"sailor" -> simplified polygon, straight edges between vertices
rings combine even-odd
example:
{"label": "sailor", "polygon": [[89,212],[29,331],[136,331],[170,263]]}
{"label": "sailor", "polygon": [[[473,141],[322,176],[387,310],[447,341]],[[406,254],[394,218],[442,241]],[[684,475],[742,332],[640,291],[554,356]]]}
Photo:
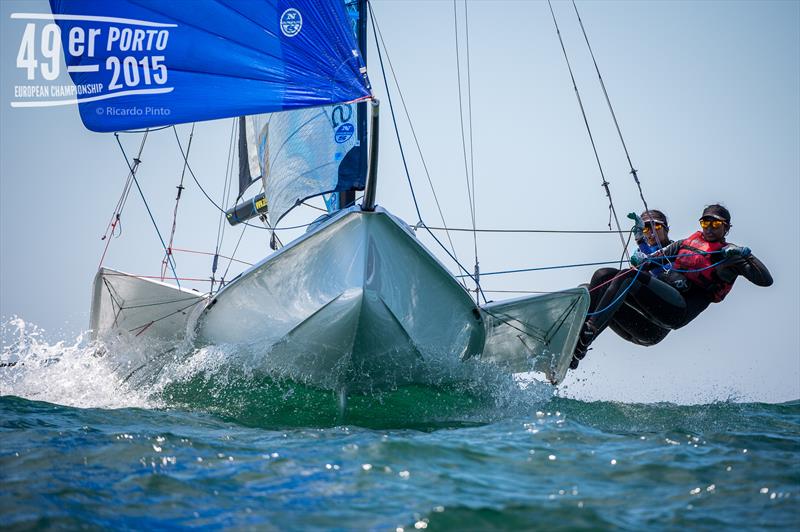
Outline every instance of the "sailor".
{"label": "sailor", "polygon": [[[646,310],[638,306],[636,297],[625,297],[623,302],[608,323],[612,330],[625,340],[640,345],[647,346],[656,344],[666,336],[670,330],[649,319],[646,315]],[[671,243],[667,216],[660,210],[653,209],[643,212],[640,216],[630,212],[627,217],[635,221],[633,231],[637,244],[637,249],[634,255],[640,258],[640,262],[644,262],[643,258],[655,253],[663,247]],[[615,268],[602,268],[595,271],[588,286],[590,296],[589,315],[604,307],[599,304],[612,282],[619,276],[624,276],[626,272]],[[668,258],[648,260],[644,268],[652,275],[657,277],[666,273],[672,265]],[[570,368],[575,369],[585,354],[586,349],[577,349]],[[588,349],[585,333],[581,339]]]}
{"label": "sailor", "polygon": [[[639,255],[632,256],[632,265],[638,268],[616,278],[609,284],[598,305],[600,312],[590,316],[585,323],[573,359],[583,359],[590,344],[614,318],[623,301],[633,298],[649,313],[648,319],[667,329],[678,329],[689,323],[713,303],[721,302],[730,291],[737,277],[742,276],[758,286],[769,287],[774,281],[765,265],[753,255],[748,247],[741,247],[726,241],[726,237],[732,226],[730,212],[723,205],[713,204],[705,208],[700,219],[701,229],[685,239],[674,242],[664,247],[642,262]],[[661,261],[675,257],[670,271],[665,273],[662,281],[654,278],[640,267],[653,259]],[[676,304],[675,294],[680,297],[681,304]],[[653,297],[662,299],[660,304]]]}

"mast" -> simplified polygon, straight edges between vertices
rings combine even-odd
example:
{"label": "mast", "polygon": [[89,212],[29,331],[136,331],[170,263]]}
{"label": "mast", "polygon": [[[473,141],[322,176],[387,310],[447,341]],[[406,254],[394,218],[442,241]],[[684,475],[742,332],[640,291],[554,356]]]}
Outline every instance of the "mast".
{"label": "mast", "polygon": [[[367,101],[356,103],[356,113],[358,133],[358,140],[360,153],[359,162],[359,174],[364,177],[367,172],[368,157],[367,156],[367,120],[368,116]],[[358,21],[356,29],[356,41],[365,66],[367,62],[367,0],[356,0],[358,16]],[[355,190],[344,191],[339,194],[339,209],[344,208],[355,203],[356,191]]]}

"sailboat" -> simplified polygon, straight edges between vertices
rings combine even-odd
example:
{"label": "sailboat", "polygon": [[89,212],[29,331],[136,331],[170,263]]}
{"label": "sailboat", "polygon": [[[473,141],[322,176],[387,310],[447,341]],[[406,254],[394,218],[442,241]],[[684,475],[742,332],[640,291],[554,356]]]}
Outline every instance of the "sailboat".
{"label": "sailboat", "polygon": [[[366,0],[264,0],[241,3],[226,1],[171,4],[147,0],[96,1],[50,0],[61,33],[67,64],[76,87],[103,84],[100,93],[77,99],[85,127],[101,132],[152,128],[222,118],[239,119],[240,195],[225,216],[232,225],[260,219],[274,227],[287,212],[307,199],[325,194],[330,209],[304,235],[282,246],[223,285],[207,293],[101,266],[95,276],[90,326],[96,339],[123,337],[189,343],[194,346],[225,345],[254,354],[263,372],[324,389],[343,391],[381,390],[458,378],[453,369],[466,364],[493,364],[513,373],[532,372],[555,385],[564,379],[589,304],[588,292],[583,286],[553,293],[482,304],[415,235],[414,228],[377,203],[378,103],[372,93],[364,62]],[[73,53],[93,35],[98,39],[92,53]],[[243,196],[252,184],[260,184],[262,192],[246,200]],[[354,192],[364,190],[362,201],[354,202]]]}

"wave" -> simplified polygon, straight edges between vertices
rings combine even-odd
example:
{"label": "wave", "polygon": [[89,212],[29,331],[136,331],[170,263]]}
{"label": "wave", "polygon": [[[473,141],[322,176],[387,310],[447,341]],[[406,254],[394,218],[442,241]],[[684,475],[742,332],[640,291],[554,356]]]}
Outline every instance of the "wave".
{"label": "wave", "polygon": [[227,346],[208,346],[200,348],[182,344],[165,344],[126,338],[107,343],[92,341],[87,331],[70,340],[48,342],[45,331],[17,316],[0,324],[3,346],[0,362],[0,394],[79,408],[121,408],[176,409],[205,412],[245,425],[266,427],[356,425],[379,428],[402,427],[425,429],[486,423],[518,413],[529,411],[531,405],[547,401],[553,394],[551,386],[539,383],[521,386],[511,376],[485,364],[470,364],[467,371],[460,370],[458,382],[403,387],[387,391],[347,394],[346,403],[336,393],[293,382],[260,371],[257,354],[246,350],[237,350]]}
{"label": "wave", "polygon": [[564,412],[569,420],[615,432],[682,430],[688,432],[736,430],[744,413],[778,413],[800,418],[800,400],[782,404],[743,403],[732,400],[690,406],[667,403],[644,404],[578,400],[554,396],[555,389],[546,384],[514,378],[488,365],[474,364],[457,383],[409,386],[383,392],[347,394],[346,403],[335,393],[261,373],[253,353],[224,346],[193,347],[186,345],[169,345],[123,339],[110,343],[93,342],[86,331],[70,340],[48,341],[44,330],[16,316],[0,323],[3,350],[0,356],[0,394],[79,408],[116,409],[120,408],[173,409],[205,413],[246,426],[277,427],[353,425],[378,428],[411,428],[423,430],[484,424],[550,410]]}

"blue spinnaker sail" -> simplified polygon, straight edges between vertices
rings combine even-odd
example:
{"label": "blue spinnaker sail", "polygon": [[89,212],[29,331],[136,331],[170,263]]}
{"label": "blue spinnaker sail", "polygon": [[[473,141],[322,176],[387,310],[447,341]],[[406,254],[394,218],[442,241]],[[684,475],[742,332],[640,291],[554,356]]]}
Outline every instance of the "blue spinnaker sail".
{"label": "blue spinnaker sail", "polygon": [[313,107],[354,101],[371,96],[369,81],[341,0],[172,0],[49,0],[60,31],[66,63],[76,87],[80,113],[85,126],[94,131],[115,131]]}

